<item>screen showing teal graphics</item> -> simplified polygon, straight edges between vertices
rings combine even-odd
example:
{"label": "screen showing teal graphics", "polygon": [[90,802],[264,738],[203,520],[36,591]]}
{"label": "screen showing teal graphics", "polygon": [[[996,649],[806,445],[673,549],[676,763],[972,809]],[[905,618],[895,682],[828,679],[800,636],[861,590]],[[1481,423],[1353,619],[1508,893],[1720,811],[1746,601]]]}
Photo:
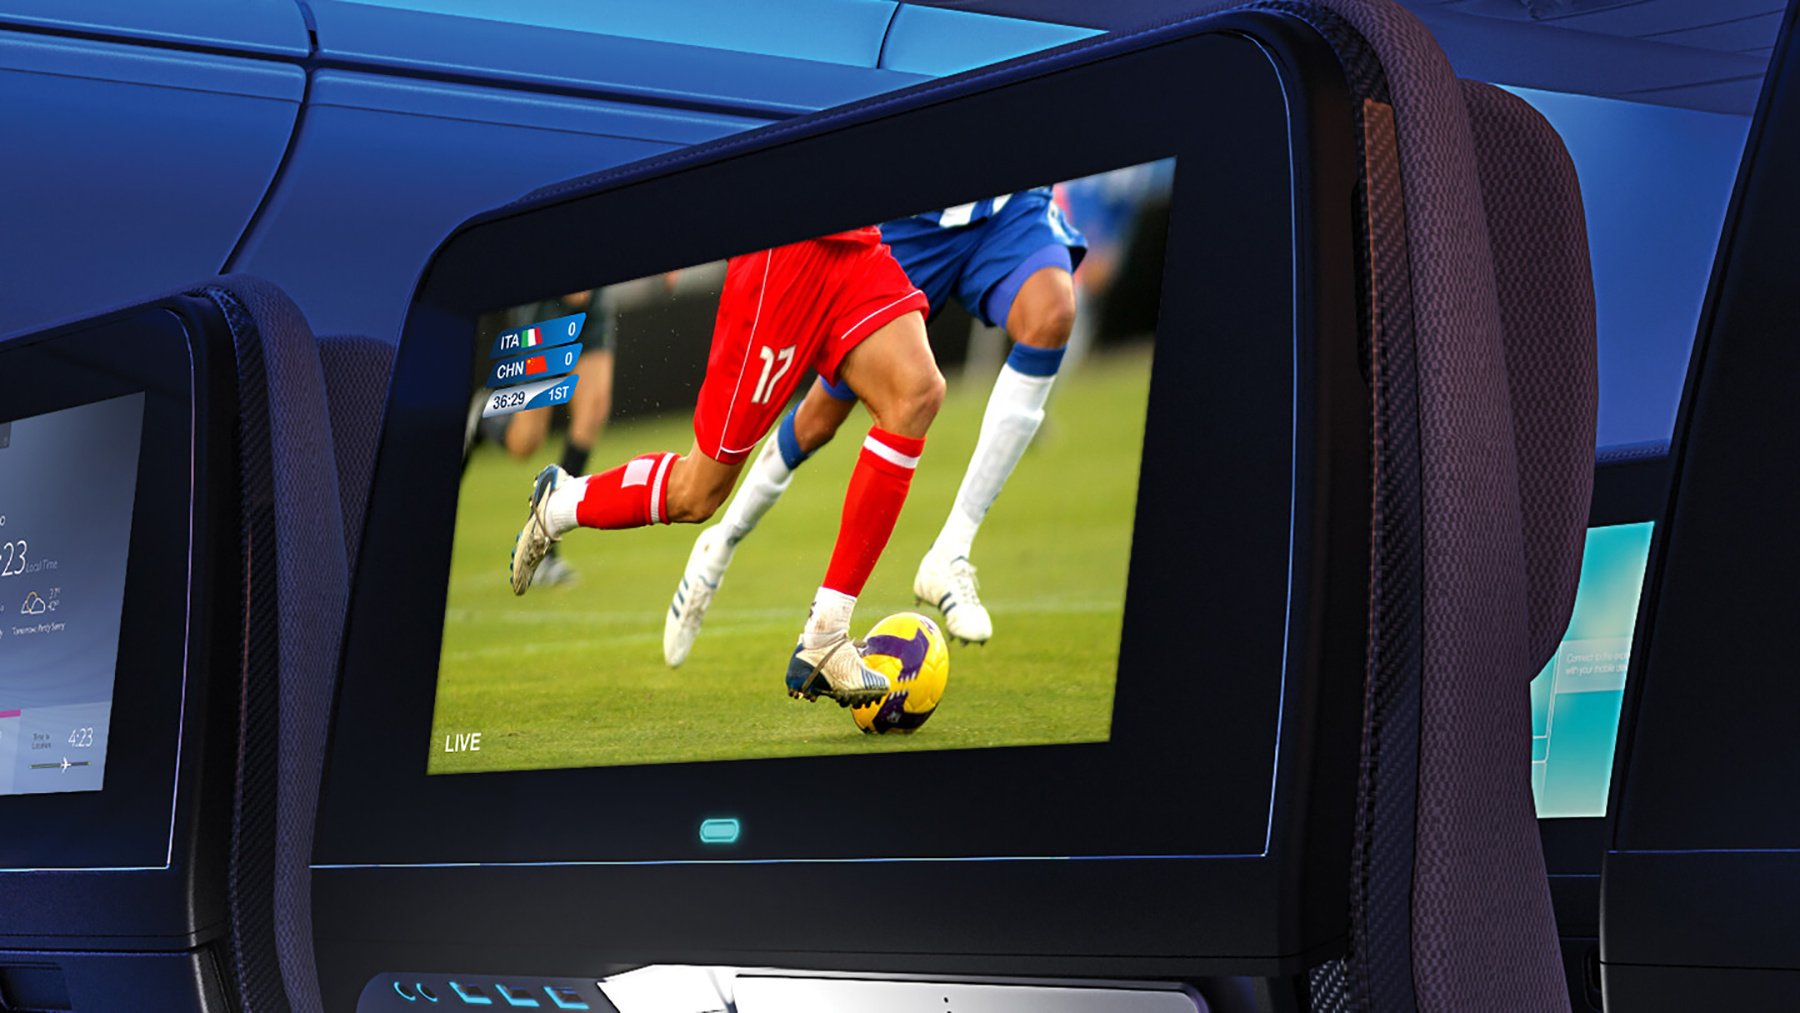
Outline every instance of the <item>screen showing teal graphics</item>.
{"label": "screen showing teal graphics", "polygon": [[1632,638],[1654,522],[1645,522],[1590,528],[1570,625],[1555,655],[1530,685],[1533,727],[1533,788],[1539,817],[1596,817],[1604,815]]}

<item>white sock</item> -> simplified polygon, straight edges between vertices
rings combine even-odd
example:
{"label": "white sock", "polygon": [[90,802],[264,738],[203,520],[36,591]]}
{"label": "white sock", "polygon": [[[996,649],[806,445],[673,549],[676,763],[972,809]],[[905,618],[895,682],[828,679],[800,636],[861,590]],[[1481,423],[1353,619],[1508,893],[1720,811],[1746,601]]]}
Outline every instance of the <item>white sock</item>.
{"label": "white sock", "polygon": [[584,498],[589,476],[581,476],[560,483],[549,495],[545,504],[545,514],[553,536],[559,536],[579,526],[576,509]]}
{"label": "white sock", "polygon": [[727,533],[728,545],[733,547],[750,533],[787,488],[793,475],[793,470],[788,468],[780,452],[777,438],[771,437],[766,441],[725,510],[720,523]]}
{"label": "white sock", "polygon": [[821,586],[815,596],[802,638],[802,645],[809,649],[822,646],[849,634],[851,618],[857,599],[853,596]]}
{"label": "white sock", "polygon": [[1031,376],[1008,365],[1002,367],[985,410],[978,441],[951,510],[931,551],[947,558],[967,557],[980,525],[1043,421],[1045,404],[1055,376]]}

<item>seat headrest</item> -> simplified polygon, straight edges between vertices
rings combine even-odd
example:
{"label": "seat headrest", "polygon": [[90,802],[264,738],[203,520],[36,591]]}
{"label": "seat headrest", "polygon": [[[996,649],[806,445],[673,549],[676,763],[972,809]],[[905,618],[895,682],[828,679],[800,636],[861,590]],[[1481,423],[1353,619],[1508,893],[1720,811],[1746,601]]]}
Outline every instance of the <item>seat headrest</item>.
{"label": "seat headrest", "polygon": [[1462,87],[1472,132],[1489,234],[1511,392],[1530,611],[1531,674],[1552,655],[1566,628],[1578,581],[1593,474],[1597,386],[1595,301],[1583,203],[1575,167],[1560,137],[1544,117],[1520,98],[1492,85],[1464,80]]}

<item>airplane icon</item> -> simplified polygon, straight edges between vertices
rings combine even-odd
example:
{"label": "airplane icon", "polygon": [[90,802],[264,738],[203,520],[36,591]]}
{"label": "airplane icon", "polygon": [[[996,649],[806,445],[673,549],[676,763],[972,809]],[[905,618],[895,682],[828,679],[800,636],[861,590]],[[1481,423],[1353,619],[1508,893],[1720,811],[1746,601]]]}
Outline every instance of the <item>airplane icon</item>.
{"label": "airplane icon", "polygon": [[62,759],[61,765],[61,769],[65,772],[73,765],[65,758]]}

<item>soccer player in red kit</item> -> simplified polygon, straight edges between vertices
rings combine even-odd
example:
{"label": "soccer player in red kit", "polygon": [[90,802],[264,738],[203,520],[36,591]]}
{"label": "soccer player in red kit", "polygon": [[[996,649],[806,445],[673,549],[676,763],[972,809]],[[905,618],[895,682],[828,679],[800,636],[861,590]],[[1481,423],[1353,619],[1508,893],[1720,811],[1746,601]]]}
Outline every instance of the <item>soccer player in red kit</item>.
{"label": "soccer player in red kit", "polygon": [[786,673],[789,695],[809,700],[825,695],[848,707],[878,701],[890,688],[887,678],[864,664],[849,635],[852,609],[892,532],[945,388],[923,327],[927,298],[909,280],[872,226],[733,258],[728,263],[708,363],[694,413],[695,443],[685,456],[667,452],[643,455],[605,473],[576,478],[552,464],[537,476],[530,499],[530,514],[515,543],[510,567],[514,594],[523,594],[550,546],[576,527],[611,529],[706,521],[727,500],[751,451],[781,416],[808,366],[832,382],[848,381],[875,419],[851,477],[834,551]]}

